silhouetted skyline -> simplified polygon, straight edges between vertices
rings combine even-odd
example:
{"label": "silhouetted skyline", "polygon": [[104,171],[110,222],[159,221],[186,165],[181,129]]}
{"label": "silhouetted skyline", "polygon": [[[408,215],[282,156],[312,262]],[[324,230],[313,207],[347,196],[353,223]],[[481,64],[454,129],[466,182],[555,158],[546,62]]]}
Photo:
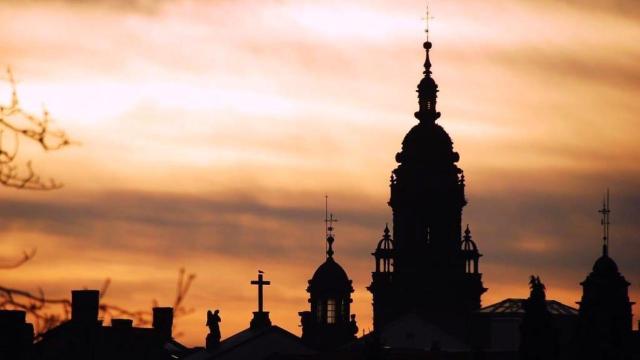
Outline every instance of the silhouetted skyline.
{"label": "silhouetted skyline", "polygon": [[[25,106],[38,112],[44,102],[63,129],[84,145],[55,154],[35,155],[42,172],[67,184],[56,193],[36,194],[0,189],[1,260],[18,258],[24,249],[38,248],[38,256],[8,279],[12,286],[36,290],[39,285],[51,296],[68,297],[70,289],[99,288],[107,276],[114,281],[107,298],[132,308],[148,308],[152,299],[167,307],[174,299],[176,270],[184,265],[198,276],[188,301],[197,313],[180,320],[186,344],[201,344],[207,332],[202,313],[221,308],[223,337],[244,328],[256,306],[256,289],[248,284],[259,267],[268,273],[267,307],[272,321],[299,335],[297,311],[303,310],[311,267],[324,261],[324,194],[331,195],[332,210],[340,216],[339,255],[354,285],[353,309],[361,331],[372,328],[369,292],[372,244],[381,239],[384,224],[391,221],[388,210],[388,176],[404,134],[415,124],[415,85],[423,68],[422,2],[336,4],[327,2],[193,3],[169,1],[159,5],[112,6],[107,3],[45,2],[0,5],[2,61],[14,68]],[[438,105],[469,182],[464,217],[480,247],[486,305],[510,296],[527,297],[526,278],[537,273],[546,284],[548,297],[570,304],[580,300],[579,284],[601,251],[596,207],[606,186],[612,189],[611,253],[631,285],[631,298],[640,299],[637,237],[640,178],[637,138],[638,93],[638,13],[623,0],[617,8],[596,0],[562,5],[549,1],[512,4],[492,0],[479,5],[467,0],[458,2],[433,1],[433,70],[441,89]]]}

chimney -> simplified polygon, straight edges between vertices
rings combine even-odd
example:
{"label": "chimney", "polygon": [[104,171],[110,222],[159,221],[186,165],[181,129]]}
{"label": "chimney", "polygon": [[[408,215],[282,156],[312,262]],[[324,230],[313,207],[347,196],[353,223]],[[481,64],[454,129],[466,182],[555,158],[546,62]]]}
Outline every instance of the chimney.
{"label": "chimney", "polygon": [[98,319],[99,299],[99,290],[72,290],[72,314],[71,318],[73,322],[81,324],[97,324]]}
{"label": "chimney", "polygon": [[11,326],[19,326],[26,323],[26,312],[17,310],[0,310],[0,324]]}
{"label": "chimney", "polygon": [[5,358],[25,359],[28,358],[30,350],[33,344],[34,333],[32,324],[26,322],[26,312],[17,310],[0,310],[0,357]]}
{"label": "chimney", "polygon": [[168,340],[172,338],[173,312],[173,307],[153,307],[153,327],[156,331],[163,339]]}
{"label": "chimney", "polygon": [[133,320],[129,319],[122,319],[116,318],[111,320],[111,327],[114,328],[124,329],[127,328],[132,328],[133,326]]}

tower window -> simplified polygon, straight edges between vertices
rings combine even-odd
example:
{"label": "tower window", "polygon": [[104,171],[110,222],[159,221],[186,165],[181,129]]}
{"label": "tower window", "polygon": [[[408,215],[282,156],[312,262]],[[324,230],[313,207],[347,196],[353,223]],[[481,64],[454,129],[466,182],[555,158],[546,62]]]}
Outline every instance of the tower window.
{"label": "tower window", "polygon": [[335,324],[336,320],[336,300],[334,299],[328,299],[327,302],[327,323],[330,324]]}
{"label": "tower window", "polygon": [[316,309],[316,318],[318,323],[321,323],[323,319],[323,305],[321,301],[320,300],[317,304]]}

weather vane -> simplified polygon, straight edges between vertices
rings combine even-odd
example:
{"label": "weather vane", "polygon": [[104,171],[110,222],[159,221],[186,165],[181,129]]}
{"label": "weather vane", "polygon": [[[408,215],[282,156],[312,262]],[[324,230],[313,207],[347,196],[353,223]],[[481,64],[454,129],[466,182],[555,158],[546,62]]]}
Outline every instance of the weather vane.
{"label": "weather vane", "polygon": [[434,18],[431,14],[429,4],[427,0],[426,7],[426,12],[425,17],[421,18],[425,21],[425,29],[427,43],[429,40],[429,31],[430,21],[434,19]]}
{"label": "weather vane", "polygon": [[339,220],[334,218],[332,213],[330,214],[329,215],[328,208],[328,195],[325,195],[325,218],[326,232],[326,236],[328,237],[332,235],[333,227],[333,223],[335,222],[339,222],[337,221]]}
{"label": "weather vane", "polygon": [[604,255],[608,255],[609,235],[609,227],[610,223],[609,218],[610,211],[609,202],[609,189],[607,189],[605,198],[603,198],[603,208],[597,211],[602,214],[601,224],[603,227],[603,249]]}

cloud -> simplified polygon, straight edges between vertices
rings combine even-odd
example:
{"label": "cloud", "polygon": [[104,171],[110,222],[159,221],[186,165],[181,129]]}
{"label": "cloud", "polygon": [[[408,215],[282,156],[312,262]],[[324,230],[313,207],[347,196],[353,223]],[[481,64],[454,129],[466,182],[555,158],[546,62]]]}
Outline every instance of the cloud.
{"label": "cloud", "polygon": [[[561,1],[554,0],[552,1],[548,1],[549,4],[570,6],[579,10],[597,12],[618,16],[634,18],[640,16],[640,9],[638,9],[637,3],[633,0],[559,0]],[[537,3],[537,1],[531,1]]]}
{"label": "cloud", "polygon": [[69,6],[78,9],[84,9],[97,8],[102,10],[121,11],[132,11],[149,13],[153,13],[163,6],[177,0],[16,0],[11,2],[13,6],[37,6],[46,5]]}
{"label": "cloud", "polygon": [[[0,228],[13,231],[19,229],[62,237],[64,241],[60,246],[83,246],[98,252],[107,247],[124,252],[137,251],[145,253],[150,246],[155,249],[151,256],[162,258],[178,255],[187,256],[192,252],[222,253],[228,256],[244,256],[255,258],[266,255],[276,259],[306,252],[308,237],[322,239],[322,220],[324,213],[323,207],[296,204],[282,205],[271,205],[255,198],[253,194],[220,198],[174,194],[123,192],[110,192],[102,194],[83,194],[72,200],[62,199],[48,199],[44,201],[26,201],[6,199],[0,207]],[[342,209],[341,216],[348,220],[348,227],[380,228],[384,222],[385,216],[362,208]],[[313,228],[320,230],[317,234],[307,233]],[[341,199],[348,203],[350,199]]]}

